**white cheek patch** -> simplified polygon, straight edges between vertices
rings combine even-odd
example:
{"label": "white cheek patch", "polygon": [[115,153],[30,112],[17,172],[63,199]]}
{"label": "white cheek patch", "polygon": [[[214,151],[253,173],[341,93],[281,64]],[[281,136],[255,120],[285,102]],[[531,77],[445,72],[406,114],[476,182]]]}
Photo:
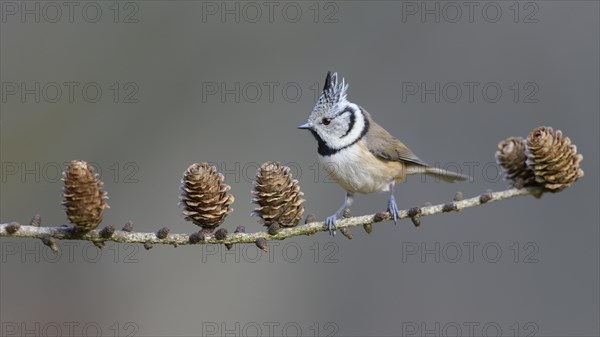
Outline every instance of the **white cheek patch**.
{"label": "white cheek patch", "polygon": [[353,117],[350,117],[350,122],[348,123],[352,129],[343,131],[346,132],[346,135],[336,141],[336,147],[341,148],[348,146],[356,141],[361,138],[363,131],[365,127],[365,117],[361,111],[356,105],[352,104],[352,107],[354,119],[354,123],[351,123]]}
{"label": "white cheek patch", "polygon": [[346,125],[347,123],[343,120],[337,120],[337,118],[334,126],[333,124],[333,134],[338,135],[338,137],[342,135],[346,132]]}

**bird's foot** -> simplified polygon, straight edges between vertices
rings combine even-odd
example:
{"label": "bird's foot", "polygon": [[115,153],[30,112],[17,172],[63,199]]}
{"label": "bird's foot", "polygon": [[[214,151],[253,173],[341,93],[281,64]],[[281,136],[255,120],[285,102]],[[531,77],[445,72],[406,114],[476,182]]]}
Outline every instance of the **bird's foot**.
{"label": "bird's foot", "polygon": [[388,205],[388,210],[393,220],[395,225],[397,225],[397,221],[399,213],[399,210],[395,200],[395,197],[392,195],[391,194]]}
{"label": "bird's foot", "polygon": [[337,219],[337,213],[336,213],[326,219],[326,224],[328,229],[331,236],[335,236],[336,232],[335,222]]}

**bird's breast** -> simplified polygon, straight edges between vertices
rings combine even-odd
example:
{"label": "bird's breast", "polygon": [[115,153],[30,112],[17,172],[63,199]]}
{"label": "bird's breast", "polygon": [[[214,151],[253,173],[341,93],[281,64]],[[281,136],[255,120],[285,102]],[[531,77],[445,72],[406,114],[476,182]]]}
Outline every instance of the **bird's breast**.
{"label": "bird's breast", "polygon": [[403,165],[398,162],[391,162],[380,159],[373,155],[367,148],[361,140],[359,142],[334,154],[329,156],[319,156],[320,161],[324,168],[332,178],[346,190],[355,193],[363,193],[365,194],[379,192],[388,191],[390,183],[403,177]]}

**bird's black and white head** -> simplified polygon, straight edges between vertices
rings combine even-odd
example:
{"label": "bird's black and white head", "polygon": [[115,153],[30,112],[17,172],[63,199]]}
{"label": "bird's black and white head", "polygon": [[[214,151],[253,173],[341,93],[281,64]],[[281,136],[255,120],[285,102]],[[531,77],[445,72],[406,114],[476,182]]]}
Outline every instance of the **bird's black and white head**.
{"label": "bird's black and white head", "polygon": [[362,138],[368,129],[368,121],[359,106],[346,100],[348,86],[343,79],[339,82],[337,73],[328,72],[323,90],[306,124],[299,126],[300,129],[306,129],[310,130],[317,140],[319,145],[318,150],[319,154],[326,156],[334,154],[343,149],[352,145]]}

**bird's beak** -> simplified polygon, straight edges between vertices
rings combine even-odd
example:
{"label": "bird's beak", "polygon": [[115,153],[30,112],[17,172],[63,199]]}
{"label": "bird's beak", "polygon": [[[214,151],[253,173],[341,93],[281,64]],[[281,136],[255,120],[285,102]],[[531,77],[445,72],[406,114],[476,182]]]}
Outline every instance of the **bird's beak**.
{"label": "bird's beak", "polygon": [[299,126],[298,125],[298,129],[310,129],[308,130],[312,129],[312,124],[309,122],[306,123]]}

